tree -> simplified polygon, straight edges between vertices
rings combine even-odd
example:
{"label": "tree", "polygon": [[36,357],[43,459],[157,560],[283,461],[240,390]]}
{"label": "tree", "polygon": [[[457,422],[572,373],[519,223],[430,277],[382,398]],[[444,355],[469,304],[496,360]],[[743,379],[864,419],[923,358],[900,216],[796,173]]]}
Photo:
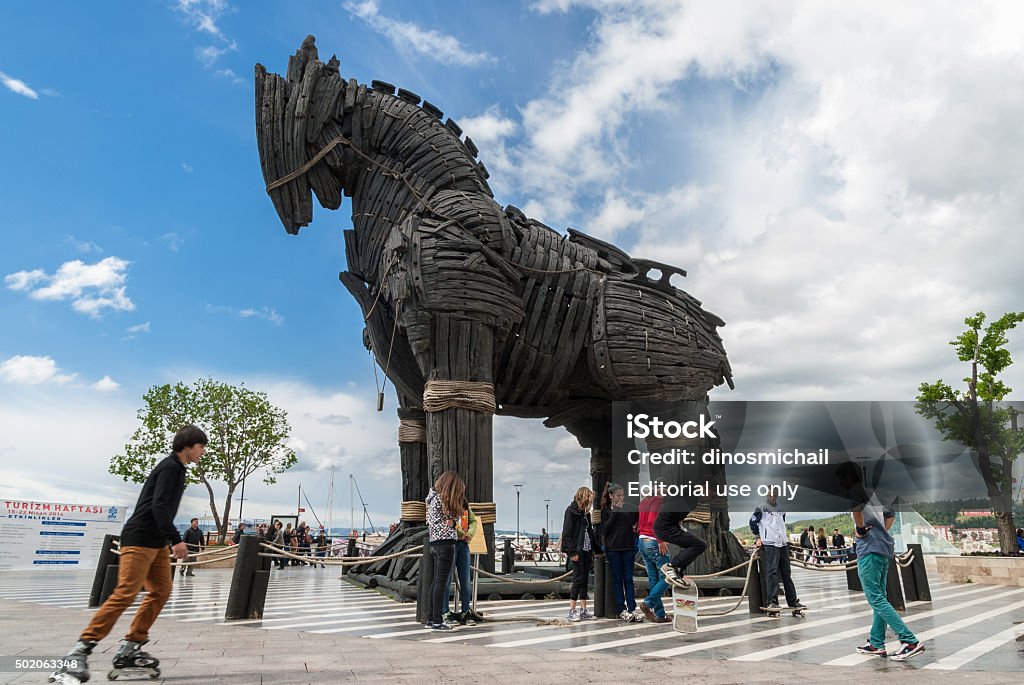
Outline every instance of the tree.
{"label": "tree", "polygon": [[1024,312],[1007,313],[982,331],[986,316],[982,311],[964,320],[969,329],[949,343],[956,348],[959,361],[970,363],[970,377],[963,378],[967,388],[959,392],[941,380],[920,384],[916,407],[918,413],[932,420],[945,439],[965,445],[973,450],[993,509],[999,531],[1001,552],[1013,555],[1018,549],[1015,538],[1012,505],[1012,471],[1014,462],[1024,449],[1024,432],[1019,421],[1021,412],[1003,402],[1011,391],[997,376],[1013,363],[1007,348],[1007,333],[1024,320]]}
{"label": "tree", "polygon": [[[265,469],[265,484],[275,484],[276,477],[298,462],[295,453],[284,444],[291,432],[285,411],[270,404],[265,393],[216,381],[211,378],[198,380],[192,387],[182,384],[153,386],[143,397],[145,405],[137,414],[141,424],[121,454],[112,457],[109,472],[128,481],[143,483],[160,455],[170,453],[174,433],[185,425],[194,424],[206,430],[209,440],[204,457],[188,473],[187,484],[202,483],[207,489],[210,505],[221,543],[225,542],[235,487],[255,471]],[[219,481],[228,485],[221,516],[216,505],[213,483]]]}

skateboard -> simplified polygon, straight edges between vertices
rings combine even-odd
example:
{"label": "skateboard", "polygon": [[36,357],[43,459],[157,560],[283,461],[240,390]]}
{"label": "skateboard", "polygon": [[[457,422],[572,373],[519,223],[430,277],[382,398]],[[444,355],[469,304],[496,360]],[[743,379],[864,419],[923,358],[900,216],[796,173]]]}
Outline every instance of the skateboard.
{"label": "skateboard", "polygon": [[671,566],[667,564],[661,567],[672,589],[673,615],[673,630],[684,633],[694,633],[698,631],[698,587],[693,581],[677,576]]}
{"label": "skateboard", "polygon": [[776,607],[759,607],[763,612],[769,616],[775,618],[779,618],[782,612],[790,612],[795,617],[805,617],[807,613],[808,609],[804,608]]}

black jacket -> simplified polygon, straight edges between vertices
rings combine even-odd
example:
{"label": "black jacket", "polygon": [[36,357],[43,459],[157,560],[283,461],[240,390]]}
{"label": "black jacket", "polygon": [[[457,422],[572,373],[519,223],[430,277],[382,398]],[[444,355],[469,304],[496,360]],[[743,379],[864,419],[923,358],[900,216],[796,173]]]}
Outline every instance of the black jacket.
{"label": "black jacket", "polygon": [[180,543],[182,539],[173,522],[185,489],[186,467],[173,453],[158,463],[145,482],[132,515],[123,527],[120,542],[121,546],[137,546],[151,548],[159,548]]}
{"label": "black jacket", "polygon": [[204,533],[199,529],[193,529],[191,526],[186,529],[182,537],[183,541],[189,546],[189,550],[194,552],[202,549],[204,545]]}
{"label": "black jacket", "polygon": [[655,534],[660,540],[667,540],[676,533],[688,514],[692,511],[694,505],[691,498],[672,497],[663,499],[662,505],[652,527]]}
{"label": "black jacket", "polygon": [[636,535],[635,529],[638,523],[638,511],[629,504],[624,502],[622,509],[601,508],[601,535],[603,542],[604,551],[635,551]]}
{"label": "black jacket", "polygon": [[595,553],[602,552],[588,512],[582,512],[574,500],[565,510],[562,533],[560,539],[560,546],[561,550],[571,556],[583,551],[584,545],[584,532],[589,535],[591,542],[591,551]]}

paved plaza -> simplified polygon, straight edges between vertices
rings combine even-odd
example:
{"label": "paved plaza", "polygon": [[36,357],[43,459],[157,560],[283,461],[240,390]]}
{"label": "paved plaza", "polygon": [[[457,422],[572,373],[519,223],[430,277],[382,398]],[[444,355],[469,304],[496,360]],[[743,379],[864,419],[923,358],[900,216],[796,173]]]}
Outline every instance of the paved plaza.
{"label": "paved plaza", "polygon": [[[904,664],[862,656],[852,650],[865,639],[871,615],[862,595],[847,591],[843,573],[798,571],[795,578],[801,598],[812,610],[806,618],[749,616],[745,603],[727,616],[703,618],[699,634],[678,634],[667,625],[600,620],[567,626],[538,625],[528,618],[558,618],[566,613],[567,601],[483,601],[479,607],[493,622],[440,636],[424,629],[415,621],[415,608],[338,580],[337,570],[291,567],[273,574],[263,620],[224,622],[223,615],[231,572],[201,569],[193,579],[176,577],[174,594],[154,628],[149,650],[162,660],[163,678],[168,683],[221,683],[438,682],[454,678],[466,682],[564,682],[567,671],[581,674],[579,682],[607,681],[607,674],[668,678],[710,683],[823,682],[837,678],[897,677],[908,682],[1018,683],[1024,675],[1024,643],[1015,639],[1024,633],[1024,588],[932,582],[933,601],[910,603],[904,619],[927,645],[927,652]],[[87,601],[92,574],[5,573],[0,578],[0,655],[57,658],[70,646],[90,616]],[[105,681],[104,673],[130,614],[130,608],[110,638],[101,643],[91,662],[94,681]],[[0,683],[45,683],[46,673],[0,673]],[[702,611],[728,607],[734,598],[703,599]]]}

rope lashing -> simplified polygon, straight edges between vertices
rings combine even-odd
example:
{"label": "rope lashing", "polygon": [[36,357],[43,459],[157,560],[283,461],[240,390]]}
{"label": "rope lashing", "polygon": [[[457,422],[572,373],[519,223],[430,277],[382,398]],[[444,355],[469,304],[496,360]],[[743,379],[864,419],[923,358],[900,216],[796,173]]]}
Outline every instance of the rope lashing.
{"label": "rope lashing", "polygon": [[462,408],[489,414],[493,414],[496,409],[496,404],[493,384],[489,382],[478,382],[451,380],[428,380],[425,386],[423,396],[423,409],[428,412],[438,412],[453,408]]}
{"label": "rope lashing", "polygon": [[474,514],[482,525],[496,524],[496,503],[492,502],[471,502],[469,505]]}
{"label": "rope lashing", "polygon": [[402,501],[400,508],[400,517],[402,521],[413,522],[426,522],[426,504],[422,501]]}
{"label": "rope lashing", "polygon": [[426,443],[426,426],[425,419],[406,419],[400,419],[398,433],[398,437],[399,443]]}
{"label": "rope lashing", "polygon": [[712,518],[709,504],[704,503],[696,505],[695,509],[688,513],[683,522],[699,523],[697,524],[710,525]]}

